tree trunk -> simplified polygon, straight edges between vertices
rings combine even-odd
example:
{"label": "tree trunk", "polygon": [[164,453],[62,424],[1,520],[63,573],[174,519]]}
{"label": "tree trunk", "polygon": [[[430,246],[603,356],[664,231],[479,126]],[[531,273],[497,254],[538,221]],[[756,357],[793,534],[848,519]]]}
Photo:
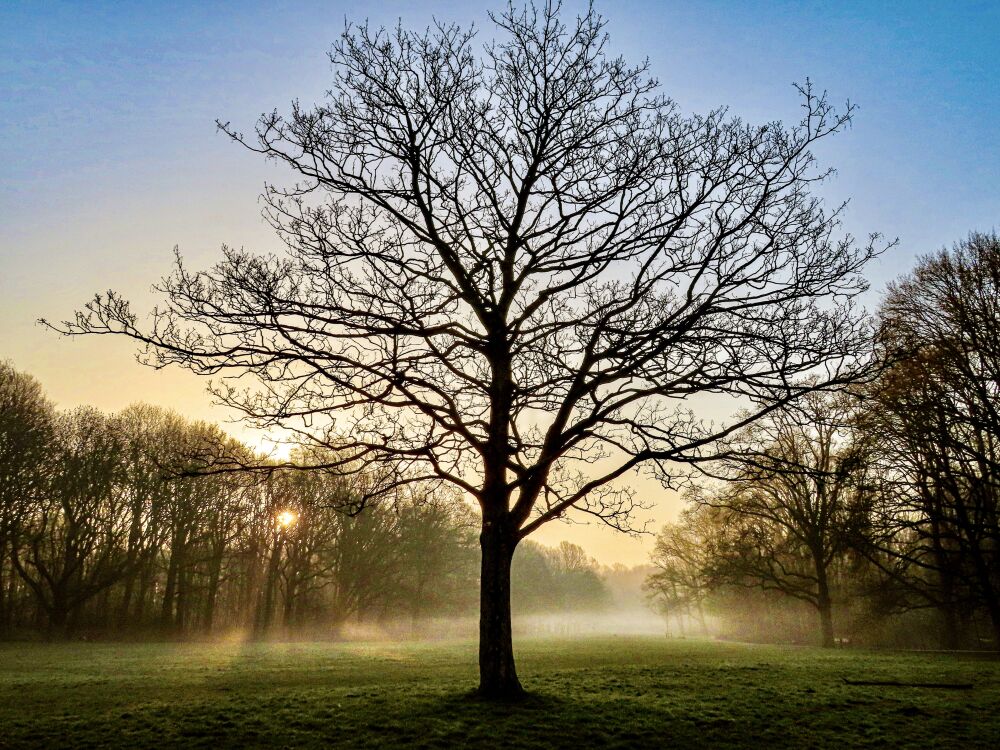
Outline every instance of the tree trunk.
{"label": "tree trunk", "polygon": [[133,598],[136,575],[134,571],[125,578],[121,602],[119,606],[115,624],[116,630],[120,633],[125,632],[130,628],[129,615]]}
{"label": "tree trunk", "polygon": [[831,647],[835,646],[832,613],[832,604],[825,575],[821,575],[820,577],[817,601],[817,607],[820,621],[822,642],[822,647]]}
{"label": "tree trunk", "polygon": [[146,625],[147,619],[147,600],[149,596],[151,571],[152,560],[149,560],[143,567],[140,573],[139,582],[139,589],[135,604],[133,615],[133,619],[129,625],[132,629],[141,628]]}
{"label": "tree trunk", "polygon": [[481,596],[479,657],[480,675],[479,696],[491,699],[514,699],[524,694],[516,674],[512,643],[510,592],[511,566],[516,540],[499,523],[486,521],[480,537],[481,547]]}
{"label": "tree trunk", "polygon": [[189,623],[189,602],[191,591],[191,584],[192,572],[189,566],[186,566],[179,571],[177,579],[178,583],[177,588],[175,620],[174,625],[174,631],[179,634],[185,633]]}
{"label": "tree trunk", "polygon": [[71,637],[71,631],[70,612],[69,607],[64,598],[59,592],[53,591],[52,598],[52,602],[48,612],[49,616],[49,625],[48,636],[51,641],[58,638],[67,639]]}
{"label": "tree trunk", "polygon": [[202,628],[205,633],[211,633],[214,626],[215,611],[221,576],[221,554],[213,556],[210,565],[210,575],[203,614]]}
{"label": "tree trunk", "polygon": [[697,610],[699,623],[702,635],[708,635],[708,630],[706,618],[702,601],[700,598],[697,602]]}
{"label": "tree trunk", "polygon": [[993,650],[1000,651],[1000,601],[994,596],[987,594],[987,610],[989,614],[992,627],[993,637]]}
{"label": "tree trunk", "polygon": [[275,537],[273,550],[269,560],[267,575],[258,608],[255,634],[256,638],[263,638],[271,626],[273,615],[275,591],[277,582],[283,538],[279,532]]}
{"label": "tree trunk", "polygon": [[175,543],[171,549],[165,586],[161,609],[160,622],[162,630],[169,632],[173,629],[174,617],[174,605],[176,594],[178,572],[180,567],[179,559],[181,552]]}
{"label": "tree trunk", "polygon": [[950,650],[957,650],[960,646],[960,631],[958,622],[958,618],[953,606],[949,605],[942,605],[939,609],[942,624],[940,644],[943,649]]}
{"label": "tree trunk", "polygon": [[822,549],[814,549],[813,554],[817,584],[817,594],[816,605],[820,619],[822,647],[831,647],[835,646],[832,613],[832,604],[826,566]]}
{"label": "tree trunk", "polygon": [[941,528],[941,503],[938,495],[932,495],[933,502],[929,501],[927,513],[931,521],[931,540],[941,593],[938,606],[942,622],[941,637],[941,645],[944,649],[955,650],[959,648],[960,638],[958,622],[956,589],[954,572],[951,559],[944,546]]}
{"label": "tree trunk", "polygon": [[293,568],[288,574],[284,593],[282,623],[287,635],[294,625],[293,619],[295,615],[295,603],[299,581],[298,576],[298,571]]}
{"label": "tree trunk", "polygon": [[10,609],[7,603],[7,577],[6,573],[7,545],[6,540],[0,540],[0,635],[4,635],[10,630]]}

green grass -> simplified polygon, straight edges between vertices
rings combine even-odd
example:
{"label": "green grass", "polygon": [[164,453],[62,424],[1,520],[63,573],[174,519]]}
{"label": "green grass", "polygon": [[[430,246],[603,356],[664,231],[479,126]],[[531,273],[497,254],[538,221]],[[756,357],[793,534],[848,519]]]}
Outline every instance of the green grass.
{"label": "green grass", "polygon": [[[475,746],[552,748],[630,747],[697,748],[722,747],[1000,747],[1000,662],[935,655],[907,655],[801,649],[646,638],[605,637],[576,640],[521,640],[518,644],[519,672],[532,697],[519,704],[496,706],[469,699],[468,691],[476,682],[474,643],[336,644],[0,644],[0,747],[402,747],[451,748]],[[851,686],[843,678],[913,682],[972,682],[973,690]]]}

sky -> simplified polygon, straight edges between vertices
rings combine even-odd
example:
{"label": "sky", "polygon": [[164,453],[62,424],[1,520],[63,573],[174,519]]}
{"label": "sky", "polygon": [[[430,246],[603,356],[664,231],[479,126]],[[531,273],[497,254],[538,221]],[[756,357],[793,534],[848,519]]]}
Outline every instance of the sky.
{"label": "sky", "polygon": [[[286,181],[289,175],[230,142],[215,129],[216,118],[248,131],[262,112],[321,100],[330,80],[326,51],[348,21],[424,28],[433,19],[477,24],[483,42],[493,34],[485,10],[498,4],[410,0],[387,2],[57,2],[4,0],[0,9],[0,357],[37,377],[60,408],[89,404],[111,412],[140,400],[172,408],[190,417],[224,422],[231,416],[211,404],[198,378],[185,372],[148,370],[135,363],[133,345],[104,337],[64,340],[34,323],[39,318],[64,319],[96,292],[115,288],[146,311],[155,299],[149,287],[168,270],[175,245],[193,268],[212,264],[223,244],[262,251],[276,250],[278,244],[260,219],[258,195],[265,180]],[[1000,2],[638,2],[596,2],[608,22],[612,48],[633,62],[646,58],[664,90],[688,113],[724,106],[747,121],[797,120],[799,103],[791,83],[809,78],[836,102],[849,100],[860,107],[851,129],[817,149],[822,163],[838,172],[821,190],[828,202],[850,201],[843,229],[861,238],[878,231],[900,243],[869,268],[872,289],[865,302],[874,307],[886,282],[909,270],[918,256],[948,246],[973,230],[990,231],[1000,222]],[[581,544],[602,562],[645,563],[653,538],[631,539],[596,525],[548,525],[536,538],[548,544],[565,539]],[[640,489],[656,507],[647,517],[653,528],[676,517],[680,502],[650,482]],[[567,14],[581,9],[580,3],[566,2]]]}

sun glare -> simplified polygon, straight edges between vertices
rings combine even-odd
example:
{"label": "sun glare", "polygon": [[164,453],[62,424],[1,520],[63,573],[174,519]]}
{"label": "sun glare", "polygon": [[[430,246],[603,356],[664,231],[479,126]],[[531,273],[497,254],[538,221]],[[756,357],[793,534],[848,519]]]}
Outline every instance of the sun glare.
{"label": "sun glare", "polygon": [[294,525],[297,520],[297,514],[290,511],[283,511],[277,515],[276,519],[277,523],[280,528],[286,529]]}

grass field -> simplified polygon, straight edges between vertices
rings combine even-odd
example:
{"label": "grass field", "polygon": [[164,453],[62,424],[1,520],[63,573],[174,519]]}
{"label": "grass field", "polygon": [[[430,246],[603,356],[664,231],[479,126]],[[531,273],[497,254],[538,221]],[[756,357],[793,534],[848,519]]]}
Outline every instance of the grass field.
{"label": "grass field", "polygon": [[[521,704],[485,705],[467,697],[476,677],[474,643],[334,644],[326,643],[181,645],[135,644],[0,645],[0,747],[472,747],[656,747],[671,748],[748,747],[1000,747],[1000,662],[941,655],[897,655],[628,637],[574,640],[523,640],[518,644],[519,672],[532,696]],[[973,683],[972,689],[849,685],[844,679],[920,683]]]}

